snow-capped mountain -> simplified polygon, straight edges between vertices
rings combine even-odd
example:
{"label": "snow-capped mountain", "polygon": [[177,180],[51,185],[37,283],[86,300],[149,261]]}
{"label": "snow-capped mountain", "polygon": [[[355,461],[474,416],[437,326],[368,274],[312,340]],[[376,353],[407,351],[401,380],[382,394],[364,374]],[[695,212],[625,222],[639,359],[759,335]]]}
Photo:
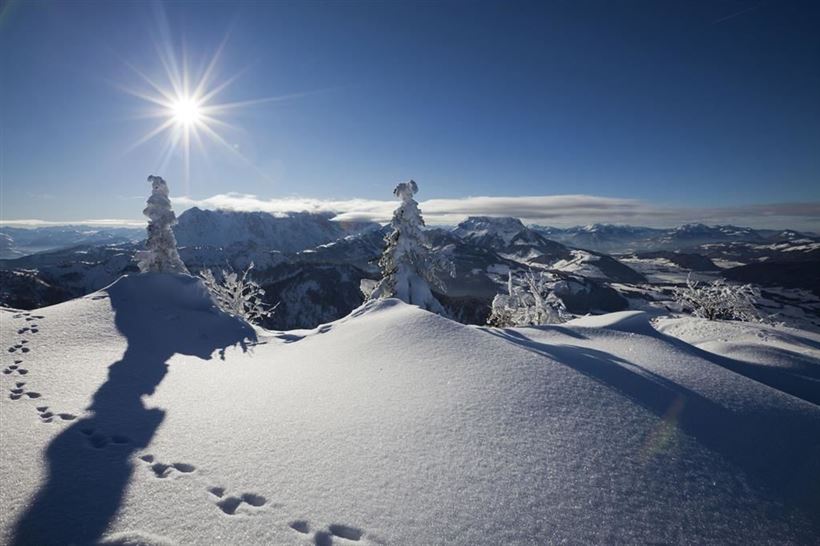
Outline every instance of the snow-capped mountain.
{"label": "snow-capped mountain", "polygon": [[600,253],[573,250],[558,242],[550,240],[535,230],[527,227],[518,219],[499,217],[472,217],[457,226],[451,233],[466,243],[490,249],[504,257],[523,264],[581,274],[589,278],[597,278],[621,282],[639,282],[646,281],[640,274],[609,256]]}
{"label": "snow-capped mountain", "polygon": [[509,256],[514,259],[530,259],[543,256],[545,260],[556,260],[570,257],[569,250],[563,245],[550,240],[524,225],[519,219],[508,217],[470,217],[455,228],[453,234],[466,242],[474,245],[492,249],[502,255]]}
{"label": "snow-capped mountain", "polygon": [[788,229],[770,233],[761,230],[761,234],[766,240],[774,242],[793,241],[801,240],[814,241],[818,240],[817,236],[803,233]]}
{"label": "snow-capped mountain", "polygon": [[[777,232],[763,232],[751,228],[726,225],[708,226],[697,222],[670,229],[661,229],[623,225],[595,224],[565,229],[541,226],[531,226],[535,230],[549,238],[572,247],[614,254],[622,254],[663,250],[678,251],[691,249],[705,243],[732,242],[761,242],[777,236]],[[783,239],[787,240],[798,233],[788,230],[783,232]]]}
{"label": "snow-capped mountain", "polygon": [[365,230],[356,234],[346,236],[335,241],[300,251],[296,254],[295,259],[302,263],[347,264],[351,264],[365,271],[378,273],[377,261],[384,249],[385,243],[384,238],[390,231],[390,226]]}
{"label": "snow-capped mountain", "polygon": [[[776,264],[787,261],[809,262],[820,254],[820,243],[796,237],[780,242],[726,242],[703,244],[694,252],[659,251],[615,258],[599,252],[567,247],[522,224],[518,219],[475,217],[452,229],[434,228],[426,232],[435,252],[445,255],[455,266],[455,276],[442,278],[447,293],[436,295],[452,314],[465,322],[483,324],[494,296],[505,289],[508,272],[519,276],[531,268],[550,274],[556,287],[571,287],[560,296],[571,313],[607,312],[646,306],[646,300],[669,300],[663,293],[676,283],[684,282],[688,272],[705,272],[712,276],[721,275],[716,266],[727,268],[770,260],[765,269],[736,273],[767,287],[783,281]],[[338,226],[323,215],[296,214],[285,219],[251,213],[216,213],[193,210],[181,215],[182,233],[193,233],[192,240],[209,244],[181,245],[178,253],[194,275],[205,269],[244,269],[254,262],[253,277],[264,287],[268,303],[283,302],[275,315],[265,324],[274,328],[310,327],[342,317],[364,301],[359,285],[362,280],[380,278],[377,262],[384,248],[384,236],[390,228],[371,224]],[[133,257],[141,244],[129,243],[103,246],[82,246],[42,253],[13,260],[0,260],[4,281],[0,303],[28,308],[51,304],[87,294],[110,283],[123,274],[137,270]],[[597,225],[578,229],[578,233],[645,233],[647,229]],[[808,274],[782,285],[791,290],[815,288]],[[784,293],[778,304],[790,309],[795,295]],[[281,252],[282,236],[287,239],[286,247],[299,249],[292,252]],[[316,240],[323,241],[306,249],[301,247]],[[683,231],[701,231],[691,226]]]}
{"label": "snow-capped mountain", "polygon": [[204,246],[225,247],[239,243],[250,247],[254,246],[266,250],[274,250],[286,253],[295,252],[331,242],[350,234],[378,227],[376,223],[344,223],[331,221],[333,214],[316,214],[304,212],[296,212],[281,216],[277,216],[264,212],[242,212],[222,210],[205,210],[194,207],[181,213],[174,231],[179,246]]}
{"label": "snow-capped mountain", "polygon": [[762,241],[763,237],[753,229],[728,225],[709,226],[698,223],[681,225],[669,231],[657,240],[662,244],[679,248],[689,248],[700,244],[713,242],[736,241],[753,242]]}
{"label": "snow-capped mountain", "polygon": [[85,245],[33,254],[12,260],[0,260],[0,270],[28,273],[27,277],[33,282],[32,289],[48,287],[67,298],[78,297],[106,286],[124,274],[137,271],[134,254],[140,245],[132,243],[98,246],[92,245]]}
{"label": "snow-capped mountain", "polygon": [[629,251],[642,246],[644,242],[664,233],[664,230],[624,225],[604,224],[595,224],[564,229],[542,226],[531,226],[534,230],[551,239],[573,247],[608,253],[620,253]]}
{"label": "snow-capped mountain", "polygon": [[0,232],[0,259],[16,258],[25,254],[15,247],[14,239],[8,234]]}
{"label": "snow-capped mountain", "polygon": [[0,230],[0,259],[5,259],[18,257],[39,252],[82,245],[104,245],[134,242],[144,239],[145,235],[145,228],[133,228],[70,226],[56,226],[32,228],[18,228],[3,226]]}
{"label": "snow-capped mountain", "polygon": [[811,544],[816,542],[820,499],[820,410],[814,398],[820,336],[789,328],[688,319],[663,319],[653,326],[643,312],[626,312],[579,319],[562,325],[503,329],[466,326],[393,299],[370,302],[341,319],[310,330],[276,332],[254,329],[215,308],[203,287],[190,277],[166,274],[129,275],[89,296],[31,312],[1,311],[0,330],[4,354],[0,438],[0,544],[24,545],[315,544],[319,545],[629,543]]}
{"label": "snow-capped mountain", "polygon": [[764,261],[778,262],[815,261],[820,260],[820,241],[800,238],[792,240],[785,240],[778,242],[753,243],[741,242],[707,243],[699,245],[694,251],[710,258],[737,262],[743,264]]}

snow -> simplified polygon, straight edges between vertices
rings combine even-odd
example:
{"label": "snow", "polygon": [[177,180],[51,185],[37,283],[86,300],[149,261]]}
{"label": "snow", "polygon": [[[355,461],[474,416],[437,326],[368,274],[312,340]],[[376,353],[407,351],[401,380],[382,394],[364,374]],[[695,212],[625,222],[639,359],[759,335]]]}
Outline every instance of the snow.
{"label": "snow", "polygon": [[504,217],[471,216],[466,220],[459,224],[453,231],[454,234],[463,239],[479,239],[489,237],[498,238],[504,245],[508,245],[512,244],[514,238],[526,229],[522,222],[518,218]]}
{"label": "snow", "polygon": [[147,239],[145,245],[145,249],[137,252],[136,257],[140,271],[145,272],[152,272],[189,273],[178,253],[176,240],[172,228],[177,222],[169,197],[169,189],[165,181],[161,177],[150,175],[147,180],[152,183],[152,192],[147,201],[147,205],[142,213],[149,218],[147,229]]}
{"label": "snow", "polygon": [[788,327],[732,321],[711,321],[693,318],[667,318],[658,318],[655,323],[659,331],[684,341],[707,352],[732,359],[736,367],[755,379],[820,405],[820,334]]}
{"label": "snow", "polygon": [[443,291],[444,285],[440,278],[446,275],[455,276],[454,266],[444,254],[434,252],[423,230],[425,225],[417,202],[412,198],[418,191],[418,185],[414,180],[397,184],[393,194],[402,201],[394,212],[391,224],[392,232],[384,238],[386,245],[379,262],[382,278],[367,299],[377,299],[394,297],[406,302],[440,314],[446,314],[445,310],[433,294],[431,286]]}
{"label": "snow", "polygon": [[331,220],[332,215],[303,212],[294,212],[283,215],[275,215],[265,212],[244,212],[224,210],[204,210],[194,207],[180,214],[179,221],[174,230],[180,246],[206,246],[227,247],[238,244],[253,248],[275,249],[284,252],[296,252],[335,241],[343,236],[379,227],[369,223],[347,222],[336,222]]}
{"label": "snow", "polygon": [[[308,331],[256,331],[217,310],[199,282],[183,275],[130,275],[88,297],[27,313],[0,311],[5,369],[3,386],[22,389],[20,398],[2,397],[0,437],[0,542],[11,543],[21,517],[26,524],[17,544],[89,543],[99,538],[110,544],[336,544],[755,543],[808,543],[816,540],[820,500],[820,407],[726,366],[729,360],[666,334],[672,331],[698,331],[700,321],[664,322],[659,333],[640,312],[581,318],[563,325],[515,329],[468,327],[393,299],[371,301],[343,319]],[[816,367],[818,337],[780,328],[754,326],[749,332],[763,332]],[[785,358],[769,367],[784,374],[797,361]],[[44,486],[46,496],[31,504]]]}
{"label": "snow", "polygon": [[572,258],[557,261],[550,267],[553,269],[584,276],[589,278],[608,279],[608,277],[598,268],[596,264],[599,260],[599,258],[586,251],[580,250],[571,250]]}

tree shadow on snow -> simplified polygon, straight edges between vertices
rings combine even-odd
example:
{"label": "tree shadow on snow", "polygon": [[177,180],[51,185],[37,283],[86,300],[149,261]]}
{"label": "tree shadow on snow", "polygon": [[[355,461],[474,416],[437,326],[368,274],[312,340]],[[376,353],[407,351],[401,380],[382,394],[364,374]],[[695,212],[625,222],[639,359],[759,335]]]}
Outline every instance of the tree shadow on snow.
{"label": "tree shadow on snow", "polygon": [[[764,497],[777,499],[792,509],[796,508],[810,519],[815,532],[820,531],[820,420],[815,412],[786,411],[772,412],[763,401],[743,411],[733,411],[694,391],[610,353],[586,347],[541,343],[525,337],[518,331],[495,329],[488,332],[536,353],[546,356],[585,375],[627,397],[661,417],[667,425],[675,426],[688,435],[741,468],[754,486],[759,488]],[[654,336],[673,345],[680,351],[713,361],[715,356],[672,338],[660,334]]]}
{"label": "tree shadow on snow", "polygon": [[79,420],[58,435],[46,449],[47,478],[28,509],[17,522],[13,542],[15,546],[65,544],[84,545],[98,543],[118,510],[134,469],[134,453],[148,446],[166,413],[161,409],[144,407],[142,397],[153,393],[168,371],[167,361],[175,354],[190,355],[208,360],[214,352],[238,344],[247,351],[246,341],[256,341],[253,329],[243,321],[217,310],[203,293],[204,288],[191,276],[164,274],[144,274],[124,277],[107,289],[115,315],[116,328],[127,340],[127,348],[122,359],[110,365],[108,378],[95,393],[90,408],[91,416]]}
{"label": "tree shadow on snow", "polygon": [[775,347],[755,347],[756,352],[765,352],[770,361],[786,360],[793,366],[789,368],[782,366],[769,366],[727,357],[690,345],[684,341],[658,332],[657,336],[683,350],[688,350],[717,365],[771,387],[820,406],[820,362],[806,355],[802,355],[786,349]]}

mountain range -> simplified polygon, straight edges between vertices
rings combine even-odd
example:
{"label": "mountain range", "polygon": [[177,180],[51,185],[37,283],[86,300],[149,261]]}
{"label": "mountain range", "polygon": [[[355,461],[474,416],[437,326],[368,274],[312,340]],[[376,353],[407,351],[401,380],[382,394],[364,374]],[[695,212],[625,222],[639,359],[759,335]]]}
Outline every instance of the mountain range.
{"label": "mountain range", "polygon": [[[670,288],[694,272],[712,279],[720,276],[793,291],[773,295],[772,306],[792,309],[793,301],[810,302],[799,312],[820,324],[820,305],[805,294],[792,292],[806,289],[820,296],[820,286],[803,272],[789,277],[778,264],[797,263],[785,271],[810,271],[820,259],[820,241],[796,232],[771,233],[730,226],[711,227],[692,224],[669,230],[624,226],[600,225],[563,230],[525,225],[516,218],[472,217],[452,228],[432,227],[426,232],[432,247],[453,262],[456,276],[442,279],[445,289],[438,297],[453,316],[466,323],[483,324],[494,296],[505,289],[508,274],[519,275],[532,268],[549,275],[553,288],[574,315],[668,306]],[[311,327],[343,316],[363,302],[360,284],[380,278],[377,262],[389,229],[374,223],[337,223],[329,215],[304,213],[281,216],[259,213],[202,210],[194,208],[181,213],[175,229],[181,257],[193,274],[205,269],[244,269],[254,262],[254,278],[265,288],[267,303],[280,305],[265,326],[277,329]],[[103,288],[121,275],[136,271],[133,254],[142,247],[135,231],[99,230],[91,233],[43,228],[26,233],[27,240],[79,241],[78,245],[0,261],[0,303],[19,308],[33,308],[64,301]],[[630,246],[644,249],[612,255],[599,249],[617,244],[623,249]]]}

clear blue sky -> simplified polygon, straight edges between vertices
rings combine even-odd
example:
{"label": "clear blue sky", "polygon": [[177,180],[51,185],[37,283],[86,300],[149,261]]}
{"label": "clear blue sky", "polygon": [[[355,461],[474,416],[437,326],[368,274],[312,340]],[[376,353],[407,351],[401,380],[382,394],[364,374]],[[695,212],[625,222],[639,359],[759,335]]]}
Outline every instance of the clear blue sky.
{"label": "clear blue sky", "polygon": [[[268,198],[287,197],[386,199],[396,181],[413,177],[422,185],[420,198],[576,194],[628,198],[664,206],[723,207],[820,200],[820,2],[761,1],[495,2],[333,2],[329,3],[239,2],[26,2],[10,0],[0,15],[0,110],[2,130],[2,219],[139,218],[150,172],[165,175],[174,193],[198,199],[234,191]],[[225,120],[242,129],[223,132],[245,159],[213,145],[193,154],[188,185],[178,156],[158,173],[163,143],[158,139],[129,150],[158,120],[132,119],[148,105],[120,87],[146,88],[127,63],[160,80],[163,74],[155,44],[167,41],[158,22],[164,12],[175,51],[199,66],[229,34],[217,71],[221,79],[243,72],[217,99],[223,102],[296,94],[297,98],[258,104],[232,112]]]}

